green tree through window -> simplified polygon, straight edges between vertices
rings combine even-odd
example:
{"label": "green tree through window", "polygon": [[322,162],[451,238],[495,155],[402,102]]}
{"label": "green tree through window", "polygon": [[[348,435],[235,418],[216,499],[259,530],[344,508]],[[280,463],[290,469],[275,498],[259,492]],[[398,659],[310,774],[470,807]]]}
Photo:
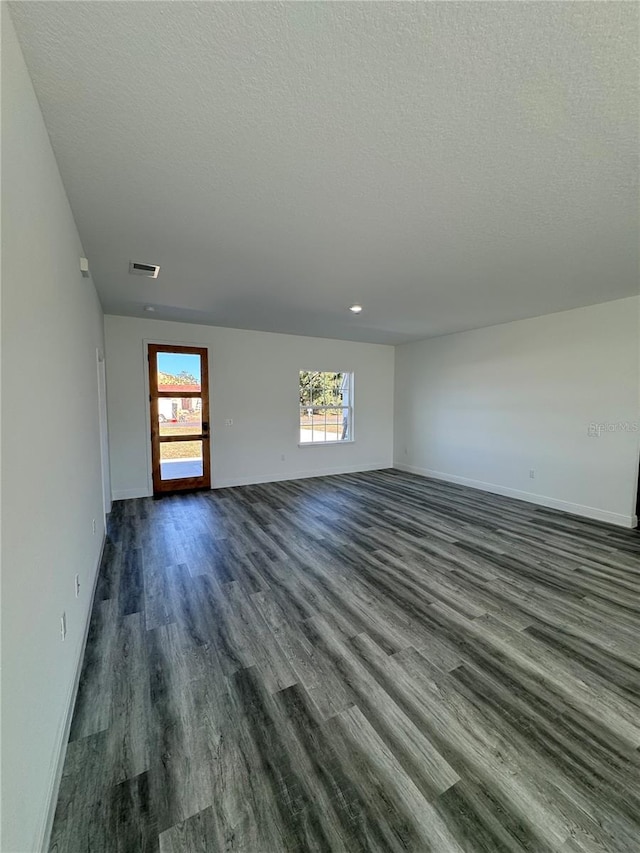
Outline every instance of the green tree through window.
{"label": "green tree through window", "polygon": [[352,396],[353,374],[348,372],[308,371],[300,371],[299,376],[300,420],[300,444],[332,443],[353,440],[353,405]]}

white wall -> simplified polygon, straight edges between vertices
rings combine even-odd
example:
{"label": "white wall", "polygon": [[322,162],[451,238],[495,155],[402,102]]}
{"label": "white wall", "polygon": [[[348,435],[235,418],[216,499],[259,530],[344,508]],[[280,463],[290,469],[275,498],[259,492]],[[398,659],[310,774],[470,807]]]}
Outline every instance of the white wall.
{"label": "white wall", "polygon": [[[31,851],[40,849],[63,740],[102,539],[102,505],[98,419],[96,348],[103,347],[102,312],[92,282],[81,278],[78,261],[83,252],[38,105],[5,3],[2,7],[2,599],[2,851]],[[60,616],[66,611],[68,631],[65,642],[60,639]],[[81,575],[80,598],[74,598],[74,573]],[[92,518],[97,519],[97,534],[92,534]]]}
{"label": "white wall", "polygon": [[[387,346],[220,328],[154,320],[107,316],[105,322],[112,486],[114,499],[151,494],[148,399],[147,395],[145,341],[188,344],[209,347],[210,409],[212,429],[212,487],[219,487],[333,473],[391,467],[393,444],[393,392],[394,348]],[[355,442],[342,445],[298,447],[298,372],[302,369],[355,372]],[[225,427],[225,419],[233,419],[233,427]]]}
{"label": "white wall", "polygon": [[[405,345],[396,349],[394,460],[398,467],[520,498],[623,525],[632,525],[639,442],[639,332],[640,298],[636,297]],[[631,431],[604,432],[598,437],[590,437],[587,430],[590,423],[629,423]]]}

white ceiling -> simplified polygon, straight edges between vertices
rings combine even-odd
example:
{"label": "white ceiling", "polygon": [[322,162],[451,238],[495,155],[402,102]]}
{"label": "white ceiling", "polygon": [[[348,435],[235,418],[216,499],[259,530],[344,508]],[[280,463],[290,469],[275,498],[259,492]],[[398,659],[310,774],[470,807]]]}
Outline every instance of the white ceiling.
{"label": "white ceiling", "polygon": [[[157,306],[155,317],[228,326],[390,343],[493,324],[618,298],[638,293],[638,62],[639,6],[635,3],[362,3],[58,2],[13,2],[11,9],[96,284],[106,312],[143,317],[145,303]],[[128,275],[129,260],[161,265],[158,281]],[[346,309],[356,300],[365,306],[358,318]]]}

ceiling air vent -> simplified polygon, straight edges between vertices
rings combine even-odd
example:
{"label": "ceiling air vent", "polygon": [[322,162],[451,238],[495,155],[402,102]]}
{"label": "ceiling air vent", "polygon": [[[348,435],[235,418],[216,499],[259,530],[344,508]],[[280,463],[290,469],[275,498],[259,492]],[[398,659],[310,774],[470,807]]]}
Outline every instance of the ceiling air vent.
{"label": "ceiling air vent", "polygon": [[129,265],[129,274],[136,275],[140,275],[156,279],[158,276],[160,268],[159,265],[145,264],[131,261]]}

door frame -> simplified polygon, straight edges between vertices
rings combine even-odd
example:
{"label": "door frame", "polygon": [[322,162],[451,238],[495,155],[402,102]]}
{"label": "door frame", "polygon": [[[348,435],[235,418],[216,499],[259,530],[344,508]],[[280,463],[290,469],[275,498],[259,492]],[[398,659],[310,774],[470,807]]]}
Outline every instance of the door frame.
{"label": "door frame", "polygon": [[[177,492],[211,488],[211,445],[210,412],[210,393],[208,369],[209,347],[194,344],[167,342],[160,342],[156,340],[145,340],[143,344],[146,367],[145,376],[145,383],[148,400],[146,410],[148,419],[147,442],[150,482],[150,490],[154,496],[158,496]],[[160,465],[159,448],[162,442],[159,441],[159,425],[157,414],[154,410],[154,400],[158,398],[158,389],[153,385],[152,368],[152,354],[155,359],[158,352],[186,353],[199,355],[201,359],[200,395],[191,393],[184,396],[201,396],[202,401],[201,405],[203,432],[181,440],[202,441],[203,463],[203,473],[201,477],[185,478],[174,480],[162,480],[160,476]],[[161,396],[176,397],[174,391]]]}
{"label": "door frame", "polygon": [[112,500],[108,428],[108,416],[106,392],[106,369],[104,352],[98,347],[96,353],[98,392],[98,411],[101,459],[101,468],[104,518],[103,525],[106,530],[106,516],[111,512]]}

